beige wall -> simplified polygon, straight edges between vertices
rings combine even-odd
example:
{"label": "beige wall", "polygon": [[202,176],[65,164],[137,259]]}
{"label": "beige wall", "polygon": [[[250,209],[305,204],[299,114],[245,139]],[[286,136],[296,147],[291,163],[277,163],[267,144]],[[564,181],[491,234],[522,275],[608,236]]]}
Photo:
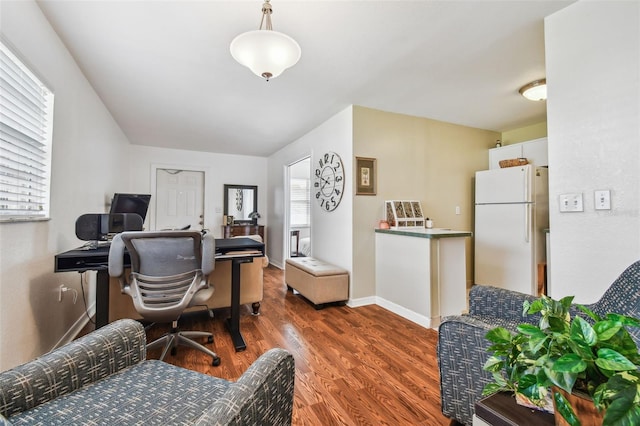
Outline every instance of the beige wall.
{"label": "beige wall", "polygon": [[527,141],[542,138],[547,136],[547,121],[523,127],[507,131],[502,132],[501,139],[503,145],[505,145]]}
{"label": "beige wall", "polygon": [[[378,184],[376,196],[354,196],[353,209],[353,273],[352,299],[364,298],[375,295],[375,258],[374,229],[383,215],[384,200],[399,199],[412,199],[421,201],[425,214],[434,221],[434,227],[473,231],[473,181],[475,171],[488,169],[488,149],[494,146],[500,134],[495,132],[461,126],[429,119],[391,113],[355,106],[353,113],[353,145],[354,157],[372,157],[377,159]],[[472,239],[467,240],[467,283],[473,282]],[[456,206],[460,207],[460,215],[455,214]]]}

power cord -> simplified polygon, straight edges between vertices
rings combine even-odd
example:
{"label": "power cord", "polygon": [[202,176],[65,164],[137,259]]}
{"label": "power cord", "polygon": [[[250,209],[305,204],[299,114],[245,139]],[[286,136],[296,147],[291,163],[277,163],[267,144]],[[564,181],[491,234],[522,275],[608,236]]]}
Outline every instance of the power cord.
{"label": "power cord", "polygon": [[85,281],[84,277],[86,272],[82,272],[84,273],[81,273],[81,285],[83,304],[84,302],[85,313],[87,316],[90,322],[95,325],[96,323],[89,314],[88,309],[87,303],[84,286]]}

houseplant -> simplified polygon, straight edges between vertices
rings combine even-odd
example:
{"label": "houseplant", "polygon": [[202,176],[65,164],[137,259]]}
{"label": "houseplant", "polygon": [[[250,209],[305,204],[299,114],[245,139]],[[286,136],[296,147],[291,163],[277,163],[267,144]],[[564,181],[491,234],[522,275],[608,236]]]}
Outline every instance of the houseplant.
{"label": "houseplant", "polygon": [[520,324],[514,334],[502,327],[493,328],[485,336],[492,344],[488,350],[492,353],[483,368],[493,374],[494,382],[485,386],[483,394],[488,395],[500,391],[511,391],[520,394],[538,406],[545,406],[549,398],[553,398],[557,412],[572,426],[581,424],[567,399],[555,387],[562,389],[568,393],[585,392],[599,412],[604,412],[603,425],[640,425],[640,355],[636,344],[629,333],[626,327],[640,327],[640,319],[613,313],[601,317],[583,305],[573,304],[573,296],[557,300],[543,296],[531,302],[525,301],[522,314],[540,314],[539,325]]}

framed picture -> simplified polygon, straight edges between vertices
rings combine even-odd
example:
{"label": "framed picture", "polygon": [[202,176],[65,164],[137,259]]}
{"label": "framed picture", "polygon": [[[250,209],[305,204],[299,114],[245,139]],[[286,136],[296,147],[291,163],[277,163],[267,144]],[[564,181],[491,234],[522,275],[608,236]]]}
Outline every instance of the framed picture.
{"label": "framed picture", "polygon": [[370,158],[356,157],[356,195],[376,195],[376,186],[377,182],[376,167],[376,158]]}

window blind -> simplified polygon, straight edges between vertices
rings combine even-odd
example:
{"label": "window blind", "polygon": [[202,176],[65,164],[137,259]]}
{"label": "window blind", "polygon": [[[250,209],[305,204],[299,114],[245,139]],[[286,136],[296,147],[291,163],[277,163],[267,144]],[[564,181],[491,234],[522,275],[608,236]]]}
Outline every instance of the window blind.
{"label": "window blind", "polygon": [[290,225],[301,227],[310,225],[310,180],[306,179],[292,178],[290,181]]}
{"label": "window blind", "polygon": [[53,94],[7,47],[4,43],[0,42],[0,221],[29,220],[49,217],[53,104]]}

